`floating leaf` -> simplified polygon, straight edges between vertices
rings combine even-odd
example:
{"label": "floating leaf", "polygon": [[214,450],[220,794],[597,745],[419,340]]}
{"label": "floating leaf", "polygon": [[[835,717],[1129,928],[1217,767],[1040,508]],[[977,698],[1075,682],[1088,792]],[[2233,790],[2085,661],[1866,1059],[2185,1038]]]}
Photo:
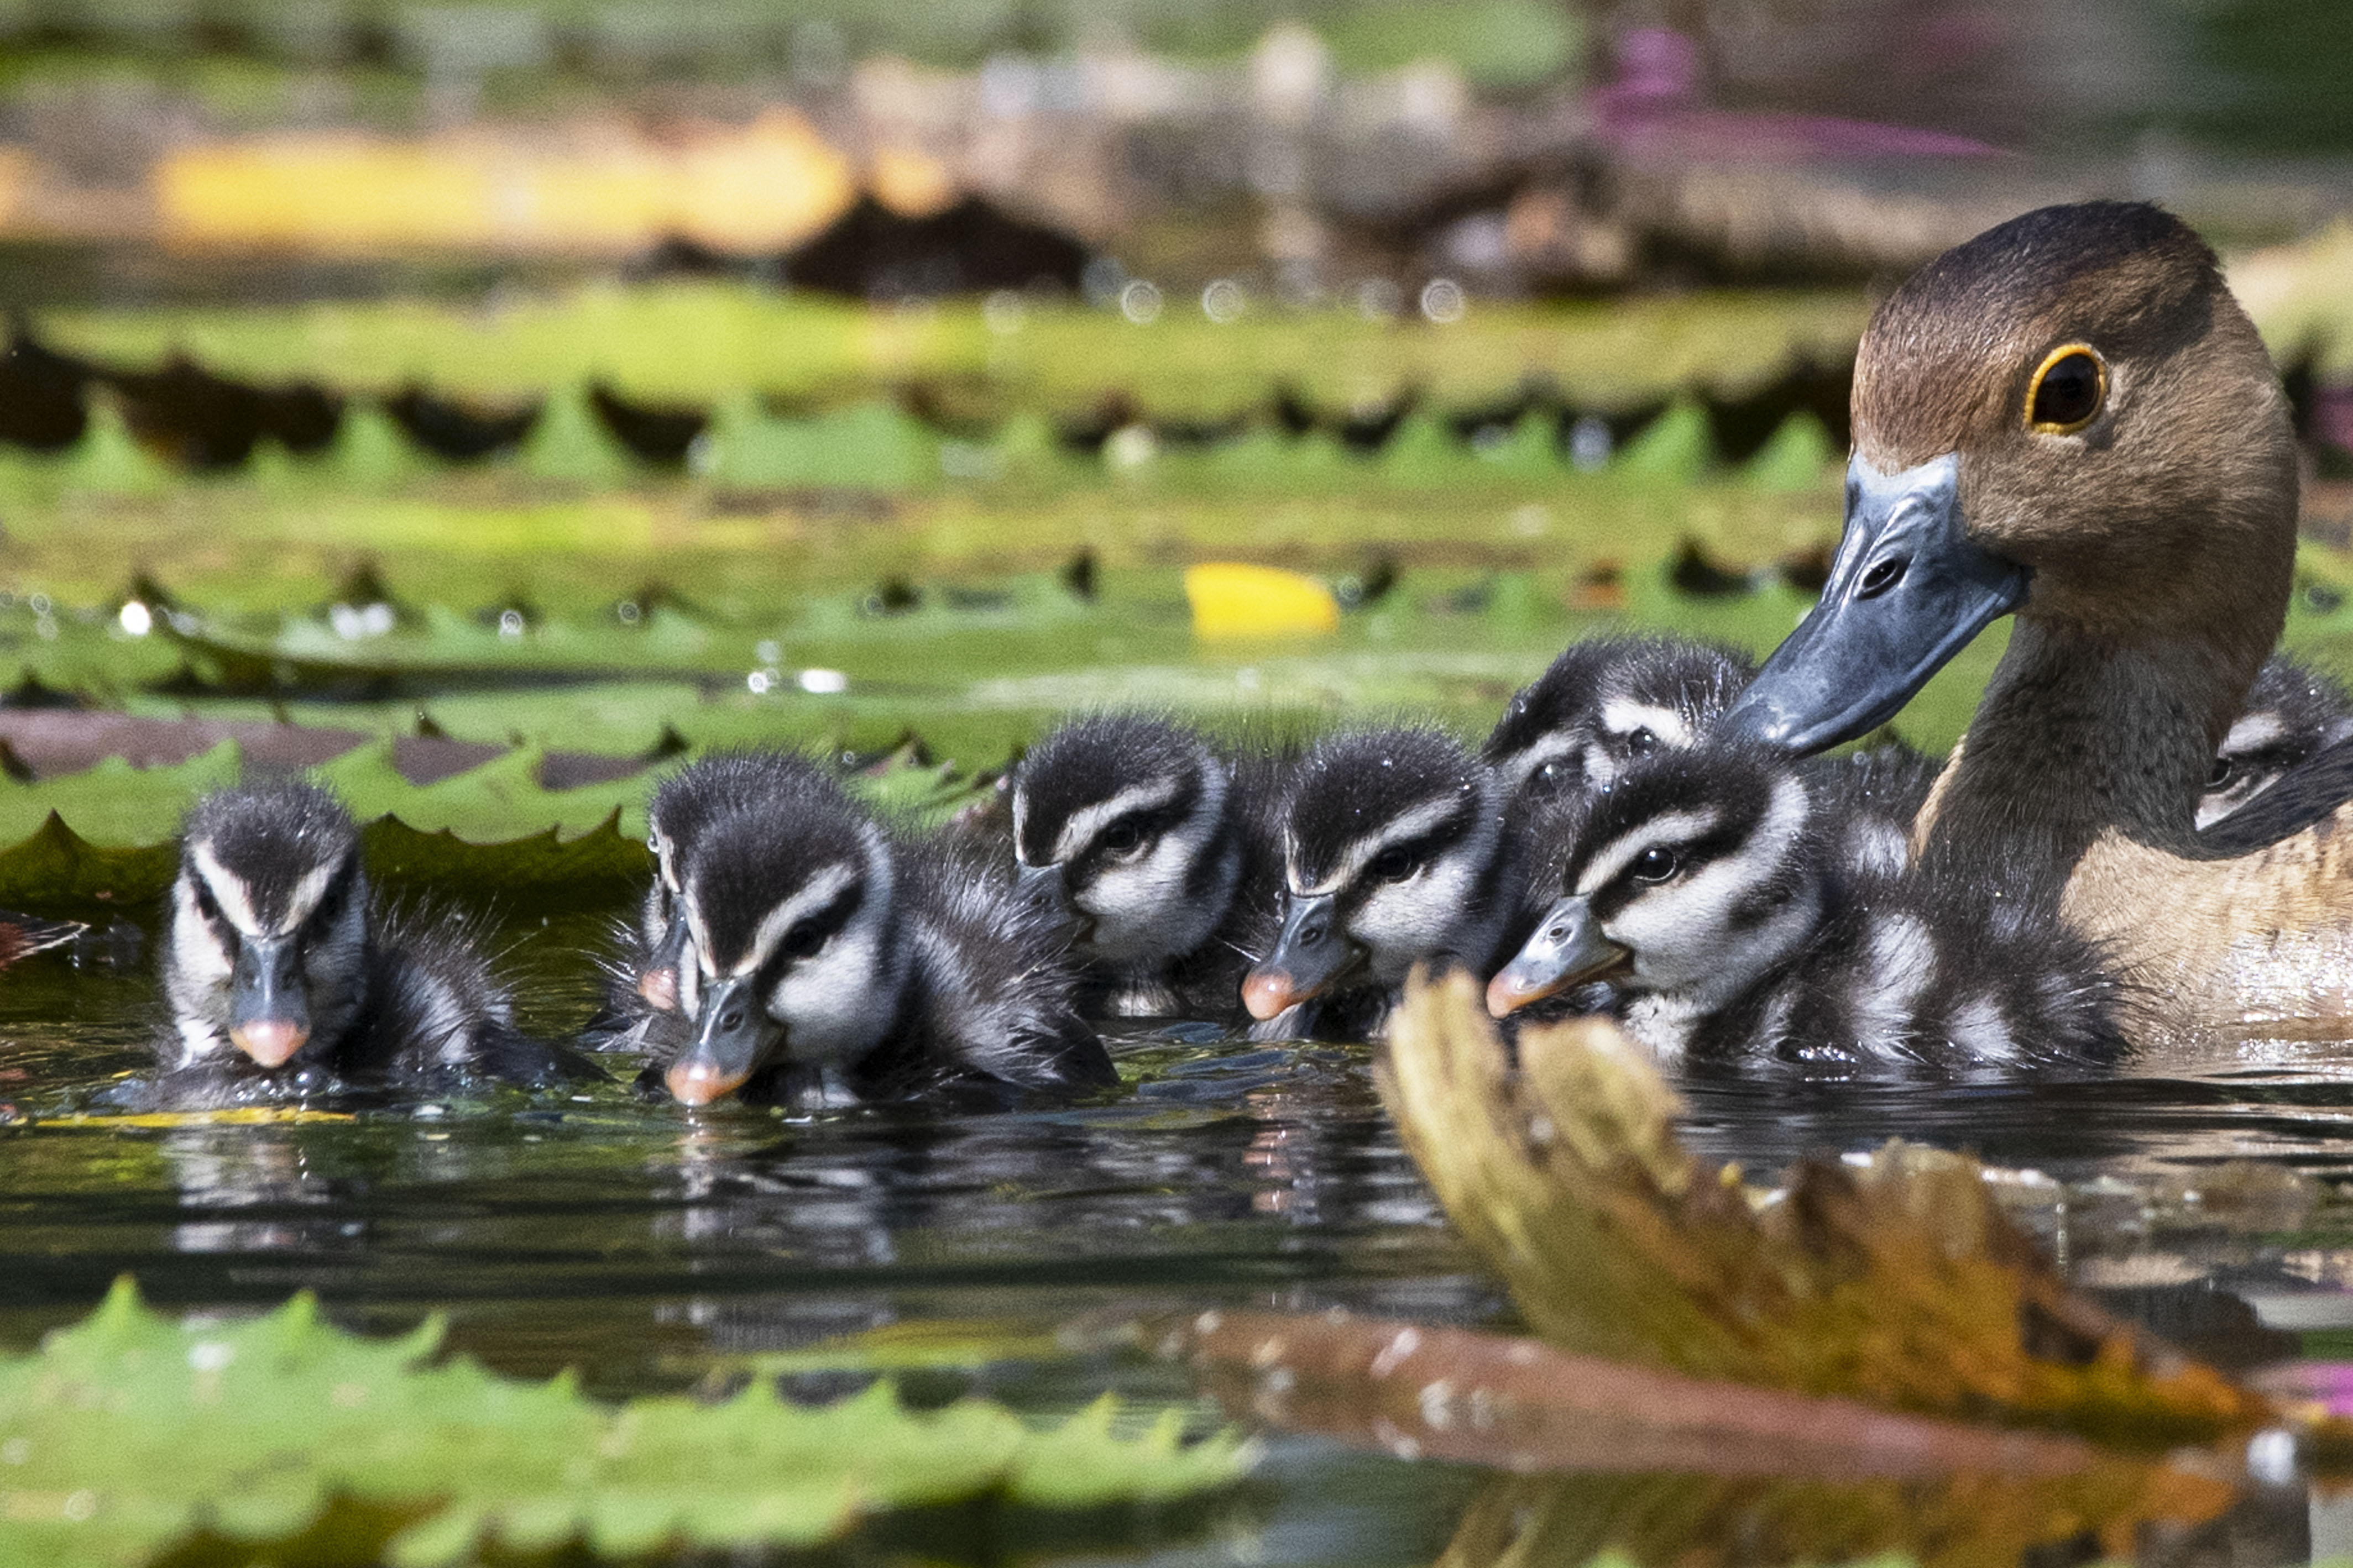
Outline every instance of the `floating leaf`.
{"label": "floating leaf", "polygon": [[496,1545],[530,1552],[580,1542],[598,1554],[625,1557],[666,1546],[805,1546],[838,1537],[870,1515],[996,1493],[1044,1508],[1160,1500],[1229,1484],[1250,1463],[1250,1451],[1229,1436],[1187,1447],[1166,1418],[1136,1440],[1115,1435],[1116,1406],[1092,1406],[1059,1431],[1036,1433],[1001,1406],[968,1399],[923,1415],[906,1411],[887,1384],[824,1409],[787,1405],[764,1382],[721,1404],[649,1397],[614,1407],[582,1396],[568,1373],[541,1384],[501,1379],[462,1356],[433,1363],[443,1328],[438,1318],[397,1341],[357,1339],[323,1323],[307,1293],[261,1319],[233,1325],[174,1322],[145,1309],[126,1279],[90,1320],[50,1335],[37,1352],[0,1361],[0,1559],[66,1568],[129,1568],[199,1529],[237,1541],[279,1540],[303,1531],[339,1497],[377,1509],[392,1533],[382,1557],[396,1568],[439,1568]]}
{"label": "floating leaf", "polygon": [[1232,563],[1208,563],[1188,568],[1185,574],[1185,587],[1197,636],[1212,640],[1331,632],[1339,626],[1339,605],[1328,587],[1313,577],[1275,568]]}
{"label": "floating leaf", "polygon": [[1561,1348],[1736,1382],[1856,1398],[1884,1407],[2073,1430],[2110,1443],[2146,1447],[2239,1436],[2283,1417],[2267,1400],[2148,1340],[2074,1292],[1995,1204],[1974,1161],[1895,1144],[1864,1165],[1799,1163],[1774,1202],[1756,1204],[1733,1170],[1704,1171],[1675,1137],[1679,1104],[1641,1049],[1604,1019],[1524,1031],[1514,1071],[1472,982],[1460,975],[1413,986],[1396,1018],[1379,1086],[1404,1139],[1458,1226],[1505,1279],[1525,1319]]}

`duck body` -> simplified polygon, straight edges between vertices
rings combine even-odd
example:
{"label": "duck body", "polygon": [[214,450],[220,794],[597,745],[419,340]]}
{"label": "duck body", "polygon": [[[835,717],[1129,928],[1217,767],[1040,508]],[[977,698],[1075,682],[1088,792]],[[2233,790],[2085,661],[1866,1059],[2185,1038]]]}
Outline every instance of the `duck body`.
{"label": "duck body", "polygon": [[1121,1016],[1181,1016],[1232,1025],[1241,1020],[1240,984],[1251,953],[1271,934],[1266,921],[1281,882],[1277,820],[1285,769],[1281,758],[1261,748],[1220,754],[1198,731],[1150,714],[1107,714],[1068,722],[1036,745],[1013,773],[1010,852],[1025,895],[1069,921],[1087,1010]]}
{"label": "duck body", "polygon": [[1466,968],[1484,978],[1516,946],[1530,919],[1525,814],[1514,809],[1504,777],[1440,731],[1397,728],[1343,732],[1315,744],[1298,765],[1282,810],[1284,880],[1275,943],[1244,980],[1243,995],[1258,1037],[1366,1038],[1378,1028],[1414,968]]}
{"label": "duck body", "polygon": [[331,794],[305,784],[270,784],[222,792],[199,802],[185,826],[181,868],[173,888],[163,975],[174,1025],[160,1047],[167,1080],[184,1088],[206,1080],[218,1091],[322,1088],[350,1079],[438,1080],[483,1076],[542,1085],[575,1074],[578,1064],[514,1028],[512,995],[482,954],[481,934],[469,921],[419,905],[398,910],[375,898],[361,868],[357,826]]}
{"label": "duck body", "polygon": [[[850,799],[816,763],[797,757],[765,773],[756,799],[720,805],[674,844],[678,918],[686,928],[678,971],[679,1026],[656,1029],[648,1040],[659,1056],[647,1075],[685,1103],[701,1106],[734,1092],[759,1103],[828,1104],[920,1091],[959,1079],[1034,1089],[1077,1089],[1116,1081],[1109,1058],[1076,1008],[1077,982],[1061,922],[1018,897],[1004,873],[961,845],[897,837]],[[696,763],[678,776],[691,789]]]}
{"label": "duck body", "polygon": [[1630,768],[1580,826],[1565,858],[1563,892],[1523,949],[1490,984],[1490,1010],[1505,1016],[1575,985],[1607,979],[1612,994],[1607,1009],[1662,1059],[1842,1075],[1894,1069],[1945,1072],[2108,1067],[2123,1054],[2125,992],[2091,945],[2049,912],[2001,900],[1968,871],[1859,870],[1845,849],[1858,808],[1849,775],[1799,765],[1756,747],[1726,746],[1659,756]]}
{"label": "duck body", "polygon": [[[2143,1039],[2340,1037],[2353,1025],[2353,817],[2343,799],[2268,843],[2197,832],[2196,813],[2216,758],[2279,637],[2292,585],[2299,479],[2287,405],[2270,359],[2204,243],[2168,214],[2137,204],[2097,203],[2031,212],[1945,254],[1880,304],[1858,353],[1846,533],[1820,601],[1722,721],[1725,731],[1803,752],[1835,744],[1878,724],[1993,617],[2015,615],[2011,641],[1916,824],[1913,841],[1924,861],[1963,860],[1998,843],[2005,893],[2063,910],[2074,929],[2098,942],[2156,1006],[2137,1032]],[[2323,752],[2243,810],[2245,817],[2280,822],[2263,805],[2334,754]]]}

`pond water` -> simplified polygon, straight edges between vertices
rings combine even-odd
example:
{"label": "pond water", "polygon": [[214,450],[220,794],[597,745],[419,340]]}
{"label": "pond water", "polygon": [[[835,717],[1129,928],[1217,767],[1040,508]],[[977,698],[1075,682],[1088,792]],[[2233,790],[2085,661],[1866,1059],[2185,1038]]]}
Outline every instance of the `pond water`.
{"label": "pond water", "polygon": [[[1040,1414],[1076,1407],[1105,1388],[1217,1414],[1181,1370],[1134,1354],[1110,1329],[1145,1315],[1212,1308],[1355,1311],[1461,1324],[1509,1325],[1510,1307],[1449,1230],[1377,1106],[1366,1048],[1254,1047],[1143,1029],[1114,1040],[1129,1087],[1081,1107],[964,1116],[900,1107],[796,1117],[731,1107],[695,1116],[615,1086],[539,1097],[345,1107],[346,1118],[261,1125],[141,1125],[87,1108],[115,1075],[143,1068],[155,999],[142,965],[111,968],[90,953],[33,959],[0,980],[0,1340],[15,1350],[88,1310],[121,1271],[170,1309],[259,1310],[309,1286],[344,1325],[387,1332],[446,1310],[455,1344],[506,1373],[540,1376],[573,1365],[604,1395],[714,1385],[795,1352],[787,1386],[814,1397],[855,1388],[887,1351],[947,1343],[963,1364],[903,1372],[916,1398],[977,1390]],[[2032,1087],[1778,1088],[1694,1084],[1689,1133],[1703,1152],[1767,1173],[1800,1153],[1868,1149],[1892,1134],[1973,1150],[2014,1173],[2003,1187],[2079,1280],[2179,1343],[2238,1367],[2311,1354],[2353,1358],[2353,1217],[2329,1184],[2353,1176],[2353,1061]],[[1756,1497],[1685,1477],[1587,1478],[1531,1499],[1495,1478],[1276,1433],[1252,1482],[1205,1509],[1092,1522],[1075,1534],[1005,1520],[987,1539],[925,1542],[923,1561],[1406,1564],[1434,1560],[1490,1561],[1481,1531],[1500,1517],[1549,1521],[1513,1561],[1578,1562],[1612,1542],[1662,1555],[1660,1520],[1681,1521],[1676,1562],[1770,1562],[1778,1536],[1757,1533]],[[2270,1565],[2353,1547],[2353,1515],[2284,1486],[2257,1491],[2218,1522],[2142,1534],[2147,1560]],[[551,1032],[587,1014],[586,919],[518,933],[531,1022]],[[879,1533],[849,1550],[852,1561],[902,1561],[902,1548]],[[2077,1561],[2097,1550],[2065,1540],[2031,1554],[2037,1564]],[[1929,1558],[1985,1559],[1926,1539],[1910,1544]]]}

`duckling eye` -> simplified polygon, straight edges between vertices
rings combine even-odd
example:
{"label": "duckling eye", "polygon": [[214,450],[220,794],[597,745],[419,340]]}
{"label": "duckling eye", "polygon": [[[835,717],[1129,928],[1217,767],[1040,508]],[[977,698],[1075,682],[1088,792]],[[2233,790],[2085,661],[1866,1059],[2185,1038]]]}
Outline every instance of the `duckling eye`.
{"label": "duckling eye", "polygon": [[797,960],[813,956],[826,946],[829,933],[819,924],[805,921],[789,930],[780,946],[780,951],[786,957]]}
{"label": "duckling eye", "polygon": [[213,892],[201,877],[191,878],[195,902],[200,914],[208,921],[220,924],[223,920],[222,912]]}
{"label": "duckling eye", "polygon": [[1632,868],[1635,880],[1649,883],[1663,882],[1672,877],[1680,867],[1680,859],[1674,850],[1662,847],[1651,847],[1636,858]]}
{"label": "duckling eye", "polygon": [[1637,727],[1626,736],[1626,745],[1633,755],[1645,755],[1654,751],[1659,744],[1658,738],[1653,731],[1647,727]]}
{"label": "duckling eye", "polygon": [[2027,419],[2030,429],[2038,434],[2070,435],[2088,426],[2101,411],[2106,389],[2105,366],[2095,353],[2084,345],[2071,345],[2053,351],[2037,369],[2028,394]]}
{"label": "duckling eye", "polygon": [[1572,781],[1576,774],[1575,766],[1568,759],[1556,758],[1540,764],[1534,777],[1548,785],[1559,785]]}
{"label": "duckling eye", "polygon": [[1418,868],[1416,860],[1408,849],[1394,847],[1384,850],[1370,862],[1367,872],[1377,879],[1387,882],[1401,882],[1412,877]]}
{"label": "duckling eye", "polygon": [[1106,852],[1117,856],[1130,855],[1141,847],[1145,839],[1145,833],[1141,825],[1131,819],[1122,819],[1108,826],[1100,836],[1098,842]]}
{"label": "duckling eye", "polygon": [[2227,758],[2217,758],[2210,773],[2205,787],[2209,791],[2221,789],[2231,783],[2236,770],[2233,762]]}

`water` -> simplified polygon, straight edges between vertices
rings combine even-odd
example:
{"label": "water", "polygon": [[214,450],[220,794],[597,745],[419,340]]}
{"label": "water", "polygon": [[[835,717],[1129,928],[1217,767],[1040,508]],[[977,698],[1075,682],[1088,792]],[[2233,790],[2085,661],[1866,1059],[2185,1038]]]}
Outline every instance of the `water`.
{"label": "water", "polygon": [[[145,1058],[154,1001],[145,975],[50,955],[0,978],[0,1090],[15,1121],[0,1138],[0,1341],[16,1349],[85,1312],[121,1271],[168,1308],[259,1310],[306,1286],[347,1326],[387,1332],[444,1310],[457,1346],[519,1376],[575,1366],[602,1395],[718,1385],[764,1357],[923,1323],[963,1343],[969,1367],[921,1366],[905,1374],[916,1398],[978,1391],[1040,1414],[1073,1408],[1107,1387],[1151,1402],[1202,1400],[1181,1370],[1136,1355],[1103,1329],[1150,1314],[1218,1309],[1354,1311],[1465,1325],[1509,1325],[1510,1308],[1452,1236],[1380,1112],[1361,1047],[1256,1048],[1135,1030],[1114,1042],[1132,1088],[1083,1107],[949,1117],[902,1107],[800,1117],[731,1107],[694,1116],[626,1089],[355,1108],[347,1119],[261,1125],[139,1125],[72,1112]],[[1694,1084],[1690,1136],[1702,1151],[1766,1173],[1801,1153],[1868,1149],[1891,1134],[1972,1150],[2015,1173],[2003,1189],[2083,1282],[2177,1341],[2237,1367],[2312,1353],[2353,1356],[2353,1237],[2332,1184],[2353,1175],[2353,1066],[2026,1087],[1788,1089]],[[1483,1561],[1514,1539],[1525,1561],[1577,1562],[1612,1541],[1679,1560],[1760,1562],[1823,1542],[1784,1527],[1828,1508],[1814,1493],[1673,1476],[1514,1482],[1278,1434],[1256,1479],[1208,1508],[1088,1523],[1073,1535],[1017,1521],[1007,1539],[924,1543],[928,1561],[1372,1563],[1428,1563],[1461,1530],[1451,1562]],[[2251,1496],[2224,1521],[2126,1537],[2147,1561],[2273,1564],[2353,1538],[2353,1519],[2279,1488]],[[531,1020],[552,1029],[588,1010],[585,922],[519,933]],[[789,1379],[805,1394],[844,1393],[871,1374],[855,1356],[814,1354]],[[1907,1496],[1900,1517],[1936,1518],[1936,1499]],[[860,1550],[895,1561],[887,1530]]]}

